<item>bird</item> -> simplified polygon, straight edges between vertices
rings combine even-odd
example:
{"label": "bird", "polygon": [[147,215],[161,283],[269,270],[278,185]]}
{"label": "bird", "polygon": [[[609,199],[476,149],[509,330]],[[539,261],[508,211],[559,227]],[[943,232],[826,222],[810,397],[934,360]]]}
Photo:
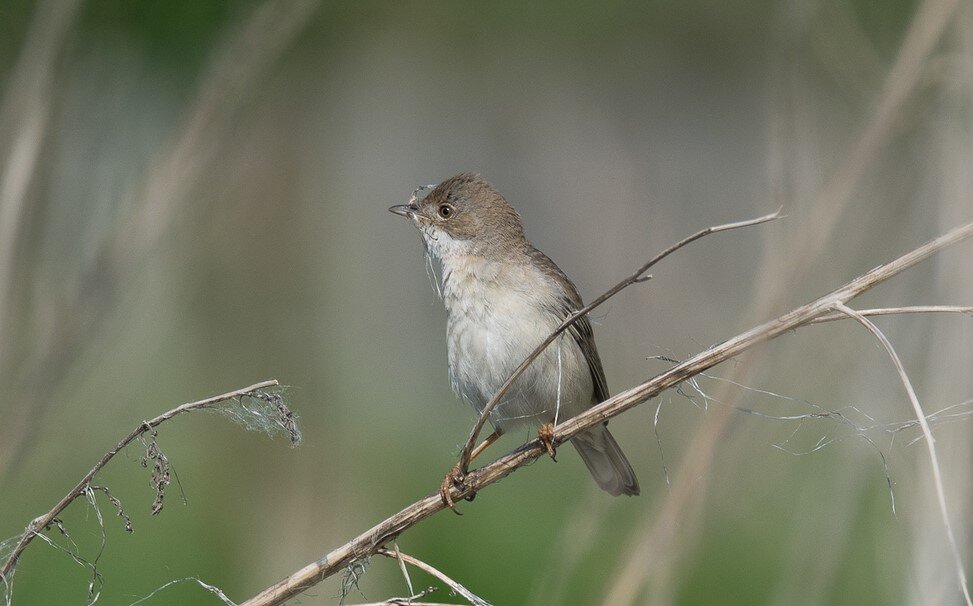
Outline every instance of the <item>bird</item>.
{"label": "bird", "polygon": [[[519,214],[496,188],[476,173],[462,172],[434,186],[421,200],[414,193],[409,203],[392,206],[388,211],[409,219],[420,233],[428,255],[440,262],[441,294],[447,317],[447,362],[451,387],[458,397],[472,405],[479,415],[509,376],[569,315],[583,308],[583,302],[572,280],[546,255],[528,242]],[[609,390],[589,319],[584,315],[542,352],[509,389],[488,417],[494,432],[474,454],[506,432],[522,426],[539,426],[542,438],[558,420],[568,419],[609,398]],[[571,441],[598,486],[612,495],[638,495],[640,491],[636,473],[604,422],[578,434]]]}

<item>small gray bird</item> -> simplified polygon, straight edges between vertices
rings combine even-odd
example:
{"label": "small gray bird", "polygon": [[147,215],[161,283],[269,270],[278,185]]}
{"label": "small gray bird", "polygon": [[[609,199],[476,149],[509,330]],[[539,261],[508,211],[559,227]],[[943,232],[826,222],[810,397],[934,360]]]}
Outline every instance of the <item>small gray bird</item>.
{"label": "small gray bird", "polygon": [[[519,215],[498,191],[477,175],[465,172],[440,183],[425,198],[389,208],[391,212],[411,219],[419,230],[429,253],[440,261],[442,270],[442,295],[448,317],[447,342],[449,375],[453,391],[480,413],[507,378],[540,343],[557,328],[566,316],[584,306],[575,286],[556,264],[526,240]],[[493,410],[489,419],[494,428],[494,439],[511,428],[526,424],[544,425],[572,417],[609,397],[608,387],[587,316],[579,320],[536,359]],[[599,486],[613,495],[639,495],[639,485],[632,467],[604,424],[573,437],[572,442]]]}

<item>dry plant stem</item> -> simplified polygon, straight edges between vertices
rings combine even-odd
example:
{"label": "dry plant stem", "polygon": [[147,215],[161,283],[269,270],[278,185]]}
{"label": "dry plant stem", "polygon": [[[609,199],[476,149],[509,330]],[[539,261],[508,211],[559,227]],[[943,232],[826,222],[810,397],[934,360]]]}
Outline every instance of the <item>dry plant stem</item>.
{"label": "dry plant stem", "polygon": [[529,366],[557,337],[580,319],[618,293],[631,285],[647,281],[651,276],[644,275],[650,268],[671,254],[694,241],[711,234],[757,225],[781,218],[780,207],[776,212],[754,219],[709,227],[699,231],[672,245],[655,256],[630,275],[583,308],[572,313],[521,363],[501,386],[484,408],[472,430],[460,457],[459,466],[461,474],[465,475],[468,471],[471,455],[477,439],[490,414],[515,381],[524,373]]}
{"label": "dry plant stem", "polygon": [[470,461],[472,461],[497,440],[501,437],[501,433],[497,431],[494,431],[481,443],[473,450],[470,456]]}
{"label": "dry plant stem", "polygon": [[[957,313],[973,315],[973,306],[956,306],[938,305],[936,306],[912,306],[885,308],[879,308],[859,310],[855,311],[857,315],[868,317],[920,313]],[[824,315],[814,319],[807,324],[814,324],[847,319],[849,315],[840,312]]]}
{"label": "dry plant stem", "polygon": [[[820,298],[713,347],[637,386],[620,393],[555,427],[554,444],[560,444],[580,433],[643,402],[680,383],[759,344],[803,325],[916,264],[943,249],[973,235],[973,223],[969,223],[933,240],[894,260],[878,267]],[[412,504],[314,562],[309,564],[245,602],[240,606],[271,606],[280,604],[346,567],[351,562],[369,556],[408,529],[445,508],[443,500],[437,492]],[[461,488],[453,487],[450,492],[454,501],[471,495],[547,453],[539,440],[535,439],[490,464],[469,473]]]}
{"label": "dry plant stem", "polygon": [[860,313],[840,302],[835,304],[835,310],[856,320],[871,332],[881,343],[891,359],[911,403],[924,436],[930,460],[939,508],[950,548],[956,564],[959,584],[963,593],[967,606],[973,606],[962,560],[948,514],[943,480],[934,438],[923,410],[914,389],[901,361],[888,338],[870,321]]}
{"label": "dry plant stem", "polygon": [[[80,270],[82,290],[65,298],[60,293],[47,295],[60,303],[55,307],[58,318],[87,317],[83,323],[56,322],[52,331],[34,346],[28,367],[20,375],[40,378],[23,387],[17,381],[7,399],[19,405],[8,410],[0,429],[0,480],[18,462],[32,442],[31,438],[51,401],[51,392],[76,360],[76,353],[106,321],[112,306],[111,293],[144,262],[145,256],[161,239],[192,197],[194,189],[205,180],[211,165],[218,161],[255,84],[280,57],[319,5],[319,0],[266,0],[257,6],[216,45],[209,67],[199,76],[200,87],[173,139],[165,145],[144,176],[123,198],[121,208],[125,209],[114,228],[107,231],[107,237],[91,244],[88,265]],[[66,14],[71,4],[82,4],[74,0],[70,2],[50,1],[51,10]],[[6,283],[0,281],[0,307],[10,295],[9,274]],[[6,343],[11,323],[0,321],[0,342]],[[0,347],[0,363],[7,352]],[[0,251],[0,269],[5,262]],[[39,75],[28,71],[29,76],[36,79]],[[0,240],[0,250],[7,244]]]}
{"label": "dry plant stem", "polygon": [[205,178],[212,163],[219,161],[225,151],[223,147],[240,109],[254,85],[273,65],[303,28],[312,12],[318,8],[320,0],[265,0],[252,10],[248,17],[235,26],[213,53],[210,64],[200,80],[201,86],[181,131],[171,144],[166,154],[155,163],[142,187],[134,193],[139,204],[120,226],[112,255],[125,260],[129,250],[144,248],[142,241],[156,242],[177,216],[181,207],[191,196],[193,189]]}
{"label": "dry plant stem", "polygon": [[[0,429],[0,481],[9,462],[21,447],[30,442],[30,427],[40,415],[30,398],[20,393],[12,376],[17,363],[16,347],[17,333],[23,323],[11,320],[17,315],[17,266],[19,262],[18,245],[22,240],[32,196],[31,192],[49,130],[57,85],[58,64],[83,3],[78,0],[49,0],[44,2],[37,2],[21,53],[0,98],[0,220],[0,344],[0,375],[4,382],[9,402],[16,402],[15,406],[0,406],[4,421]],[[44,359],[36,368],[48,368]],[[65,314],[61,317],[76,317],[83,314]]]}
{"label": "dry plant stem", "polygon": [[413,584],[404,560],[401,555],[397,542],[393,541],[394,552],[401,571],[406,582],[410,597],[416,595]]}
{"label": "dry plant stem", "polygon": [[48,525],[77,498],[84,494],[94,476],[119,452],[146,432],[177,415],[231,399],[249,395],[258,390],[280,385],[277,380],[267,380],[247,387],[197,401],[183,404],[137,426],[113,448],[105,453],[101,458],[69,492],[48,512],[29,523],[20,541],[0,569],[0,577],[6,578],[15,566],[20,555],[37,534]]}
{"label": "dry plant stem", "polygon": [[452,591],[461,596],[475,606],[489,606],[489,603],[474,594],[462,585],[432,566],[412,556],[405,554],[400,551],[382,548],[375,551],[377,554],[404,562],[422,570],[449,586]]}
{"label": "dry plant stem", "polygon": [[[24,226],[22,217],[28,205],[28,192],[35,173],[50,120],[57,61],[82,3],[78,0],[37,2],[23,49],[8,83],[6,99],[0,107],[0,131],[3,135],[0,145],[0,159],[4,160],[0,172],[0,337],[4,337],[5,327],[9,326],[7,309],[12,291],[11,286],[19,232]],[[3,366],[5,348],[0,348],[0,370]]]}
{"label": "dry plant stem", "polygon": [[804,268],[805,259],[812,259],[811,251],[820,249],[852,199],[853,190],[872,162],[881,157],[880,153],[895,131],[897,121],[902,117],[902,109],[929,75],[927,64],[954,18],[959,0],[926,0],[919,5],[899,49],[898,55],[887,76],[868,123],[826,186],[819,192],[808,218],[808,224],[816,227],[805,234],[793,251],[798,264],[794,269],[800,273]]}

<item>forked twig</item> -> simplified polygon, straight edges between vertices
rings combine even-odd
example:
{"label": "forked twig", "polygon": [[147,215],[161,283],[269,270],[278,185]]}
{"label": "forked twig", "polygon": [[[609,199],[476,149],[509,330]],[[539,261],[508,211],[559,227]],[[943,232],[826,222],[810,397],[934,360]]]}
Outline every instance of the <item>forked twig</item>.
{"label": "forked twig", "polygon": [[486,601],[474,594],[462,585],[434,567],[412,556],[405,554],[398,550],[390,550],[385,548],[377,549],[375,553],[403,562],[407,563],[427,573],[443,582],[455,593],[461,596],[468,601],[474,606],[490,606],[489,602]]}
{"label": "forked twig", "polygon": [[[702,352],[643,383],[616,395],[555,427],[553,441],[559,444],[582,432],[642,403],[716,365],[728,360],[757,345],[792,330],[834,310],[837,303],[846,302],[951,245],[973,236],[973,223],[968,223],[860,276],[826,295]],[[351,563],[375,553],[406,530],[446,508],[438,490],[432,494],[415,502],[344,544],[298,570],[246,601],[240,606],[273,606],[278,605],[340,571]],[[491,463],[468,474],[462,488],[450,487],[450,496],[456,501],[483,489],[542,456],[547,451],[537,438]]]}
{"label": "forked twig", "polygon": [[590,312],[618,293],[631,285],[647,281],[651,276],[645,275],[647,271],[656,264],[679,249],[707,235],[756,225],[782,218],[780,207],[776,212],[753,219],[708,227],[693,234],[674,244],[656,255],[637,270],[583,308],[572,313],[565,318],[555,331],[550,334],[513,372],[497,391],[481,412],[462,451],[458,465],[462,475],[468,474],[471,455],[479,435],[493,410],[512,385],[558,336]]}
{"label": "forked twig", "polygon": [[20,555],[31,541],[77,498],[91,490],[90,483],[94,477],[115,455],[144,434],[164,422],[183,413],[204,408],[221,402],[251,395],[261,389],[279,386],[278,380],[267,380],[247,387],[193,402],[183,404],[147,421],[142,422],[115,446],[104,454],[101,458],[69,492],[48,512],[30,522],[17,545],[0,568],[0,578],[9,578],[11,572],[14,568]]}
{"label": "forked twig", "polygon": [[837,311],[858,321],[878,339],[891,359],[911,403],[925,439],[931,465],[938,503],[947,538],[957,569],[958,580],[966,602],[967,606],[973,606],[962,560],[948,514],[943,480],[934,439],[926,417],[910,380],[900,359],[891,343],[881,330],[861,314],[850,308],[842,302],[837,302],[834,307]]}

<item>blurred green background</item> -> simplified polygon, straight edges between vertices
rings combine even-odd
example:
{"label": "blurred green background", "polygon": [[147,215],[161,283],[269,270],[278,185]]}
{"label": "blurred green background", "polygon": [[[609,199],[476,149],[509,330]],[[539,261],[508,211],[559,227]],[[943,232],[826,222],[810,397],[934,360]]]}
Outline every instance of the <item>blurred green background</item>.
{"label": "blurred green background", "polygon": [[[153,496],[138,446],[128,448],[96,479],[120,498],[136,529],[130,536],[102,499],[107,541],[97,563],[105,582],[100,604],[130,604],[173,579],[198,577],[240,602],[439,486],[475,419],[448,390],[444,314],[425,275],[421,245],[413,228],[385,211],[415,188],[472,169],[492,180],[522,214],[528,235],[593,298],[664,247],[702,227],[764,214],[783,204],[785,221],[700,241],[659,266],[651,283],[627,290],[594,314],[598,342],[613,393],[667,368],[652,356],[683,358],[789,309],[973,217],[973,7],[961,1],[661,2],[414,2],[3,0],[0,14],[0,537],[13,536],[56,502],[110,446],[140,422],[181,403],[276,377],[301,418],[305,442],[296,450],[211,414],[186,415],[161,426],[158,440],[178,475],[160,516],[148,515]],[[441,514],[402,535],[399,549],[436,566],[494,604],[954,604],[962,600],[930,482],[928,459],[914,429],[888,431],[912,412],[884,352],[861,327],[845,322],[802,329],[712,372],[698,387],[715,400],[708,403],[689,387],[629,412],[612,425],[641,478],[642,496],[616,500],[596,490],[574,453],[539,461],[461,505],[464,517]],[[968,576],[973,558],[972,324],[968,315],[881,318],[929,413],[957,403],[952,421],[935,426],[951,513]],[[973,246],[965,242],[863,297],[862,307],[973,302]],[[90,572],[42,541],[33,541],[17,567],[12,604],[84,604]],[[395,562],[374,559],[344,603],[374,602],[409,593]],[[97,558],[102,536],[94,510],[81,499],[62,518],[83,558]],[[163,589],[145,604],[218,604],[220,600],[191,582]],[[733,411],[732,405],[780,416],[841,409],[853,422],[773,420]],[[294,604],[338,604],[342,580],[334,577],[294,600]],[[496,456],[530,436],[526,430],[493,447]],[[880,451],[887,460],[897,508],[893,513]],[[737,387],[720,377],[790,398]],[[435,583],[414,571],[417,588]]]}

